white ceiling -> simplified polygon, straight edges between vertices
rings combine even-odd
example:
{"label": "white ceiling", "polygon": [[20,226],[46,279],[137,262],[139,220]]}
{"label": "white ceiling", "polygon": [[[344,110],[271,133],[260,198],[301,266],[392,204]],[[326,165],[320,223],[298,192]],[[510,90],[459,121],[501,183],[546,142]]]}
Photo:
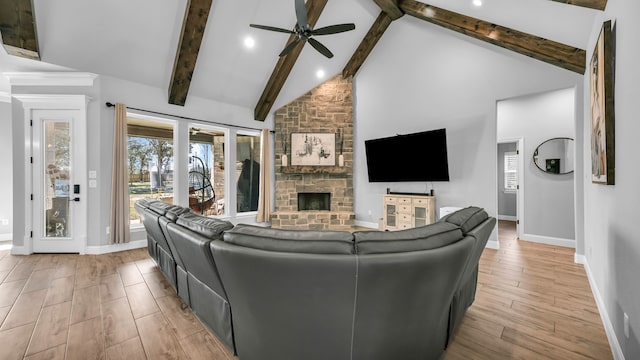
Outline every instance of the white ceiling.
{"label": "white ceiling", "polygon": [[[186,1],[124,0],[98,1],[74,0],[34,0],[41,62],[12,57],[0,49],[0,72],[25,71],[61,71],[76,70],[111,76],[164,89],[168,88],[185,8]],[[295,23],[294,0],[214,0],[188,96],[194,96],[254,108],[277,61],[279,53],[285,45],[289,35],[250,28],[250,22],[292,29]],[[577,47],[585,50],[597,11],[547,0],[483,0],[484,5],[478,8],[472,5],[470,0],[430,0],[426,3]],[[273,108],[277,109],[322,82],[315,74],[319,68],[327,73],[325,79],[340,73],[380,11],[372,0],[333,0],[328,3],[315,27],[351,22],[356,23],[356,30],[317,38],[335,54],[335,58],[327,59],[306,45]],[[391,39],[404,42],[409,46],[430,46],[421,42],[417,33],[414,38]],[[243,44],[245,36],[252,36],[256,42],[254,49],[246,49]],[[9,91],[7,80],[2,77],[0,81],[0,91]]]}

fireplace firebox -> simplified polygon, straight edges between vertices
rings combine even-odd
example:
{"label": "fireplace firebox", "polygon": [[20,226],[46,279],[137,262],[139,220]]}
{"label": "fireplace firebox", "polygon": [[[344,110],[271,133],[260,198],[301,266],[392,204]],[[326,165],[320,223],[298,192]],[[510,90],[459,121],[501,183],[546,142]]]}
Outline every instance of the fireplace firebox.
{"label": "fireplace firebox", "polygon": [[318,211],[330,211],[331,197],[331,193],[325,192],[299,192],[298,195],[298,211],[305,211],[309,210]]}

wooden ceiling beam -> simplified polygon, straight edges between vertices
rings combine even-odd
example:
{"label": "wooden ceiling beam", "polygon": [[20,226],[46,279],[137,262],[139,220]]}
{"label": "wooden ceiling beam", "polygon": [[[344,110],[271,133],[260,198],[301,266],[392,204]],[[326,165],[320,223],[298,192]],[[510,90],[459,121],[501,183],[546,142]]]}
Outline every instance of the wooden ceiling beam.
{"label": "wooden ceiling beam", "polygon": [[386,13],[391,20],[395,20],[403,16],[404,12],[398,7],[398,0],[374,0],[375,3],[380,7],[382,11]]}
{"label": "wooden ceiling beam", "polygon": [[579,6],[599,10],[604,10],[606,6],[607,2],[607,0],[551,0],[553,1],[571,5]]}
{"label": "wooden ceiling beam", "polygon": [[185,104],[191,81],[196,64],[198,55],[212,3],[212,0],[187,0],[185,14],[171,77],[168,92],[168,103],[177,105],[184,106]]}
{"label": "wooden ceiling beam", "polygon": [[[288,54],[279,58],[273,71],[254,110],[254,116],[255,120],[261,121],[265,120],[275,101],[288,77],[302,50],[303,46],[306,42],[301,42],[301,44],[296,45],[292,51]],[[308,23],[313,28],[318,20],[328,0],[307,0],[306,3]],[[297,35],[291,35],[287,41],[285,46],[295,39]]]}
{"label": "wooden ceiling beam", "polygon": [[541,61],[573,71],[584,75],[586,63],[586,52],[580,49],[529,34],[457,13],[442,9],[413,0],[400,0],[399,4],[402,10],[407,14],[426,21],[489,43],[505,48]]}
{"label": "wooden ceiling beam", "polygon": [[0,30],[3,45],[8,54],[35,60],[40,60],[39,48],[38,44],[34,9],[32,0],[0,0]]}
{"label": "wooden ceiling beam", "polygon": [[354,76],[360,68],[386,30],[392,22],[392,20],[385,11],[382,11],[377,18],[352,56],[345,67],[342,72],[342,76],[346,78],[350,76]]}

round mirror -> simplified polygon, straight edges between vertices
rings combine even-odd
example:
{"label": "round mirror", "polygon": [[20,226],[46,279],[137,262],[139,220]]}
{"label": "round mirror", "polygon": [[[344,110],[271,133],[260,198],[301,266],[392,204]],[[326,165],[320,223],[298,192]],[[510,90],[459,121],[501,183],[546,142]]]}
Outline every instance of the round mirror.
{"label": "round mirror", "polygon": [[534,152],[533,157],[533,161],[540,170],[552,174],[567,174],[574,171],[574,140],[570,138],[552,138],[539,145]]}

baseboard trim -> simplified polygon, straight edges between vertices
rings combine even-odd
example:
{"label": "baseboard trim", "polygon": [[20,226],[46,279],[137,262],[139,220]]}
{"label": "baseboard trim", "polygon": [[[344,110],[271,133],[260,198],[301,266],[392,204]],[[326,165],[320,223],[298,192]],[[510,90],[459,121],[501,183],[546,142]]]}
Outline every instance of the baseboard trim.
{"label": "baseboard trim", "polygon": [[497,216],[498,220],[515,221],[517,221],[517,217],[516,216],[504,215],[499,215]]}
{"label": "baseboard trim", "polygon": [[23,246],[17,246],[13,245],[11,249],[11,254],[14,255],[30,255],[31,253],[27,247]]}
{"label": "baseboard trim", "polygon": [[5,241],[12,240],[13,238],[13,234],[11,233],[8,233],[4,234],[0,234],[0,241]]}
{"label": "baseboard trim", "polygon": [[575,240],[552,237],[536,235],[528,234],[522,234],[519,240],[521,240],[552,245],[566,247],[575,248]]}
{"label": "baseboard trim", "polygon": [[499,242],[497,241],[488,241],[485,247],[485,248],[496,249],[494,250],[499,250]]}
{"label": "baseboard trim", "polygon": [[589,282],[598,308],[613,355],[615,360],[625,360],[625,358],[608,313],[606,309],[604,301],[595,281],[588,262],[583,255],[584,261],[584,265]]}
{"label": "baseboard trim", "polygon": [[582,265],[586,264],[586,259],[585,255],[577,254],[579,253],[574,253],[574,263],[578,264],[582,264]]}
{"label": "baseboard trim", "polygon": [[375,229],[379,229],[379,224],[374,222],[370,222],[358,220],[355,220],[354,223],[356,226],[360,226]]}
{"label": "baseboard trim", "polygon": [[128,243],[120,244],[112,244],[96,246],[87,246],[86,249],[85,254],[94,255],[98,255],[128,250],[146,247],[147,245],[147,240],[136,240]]}

